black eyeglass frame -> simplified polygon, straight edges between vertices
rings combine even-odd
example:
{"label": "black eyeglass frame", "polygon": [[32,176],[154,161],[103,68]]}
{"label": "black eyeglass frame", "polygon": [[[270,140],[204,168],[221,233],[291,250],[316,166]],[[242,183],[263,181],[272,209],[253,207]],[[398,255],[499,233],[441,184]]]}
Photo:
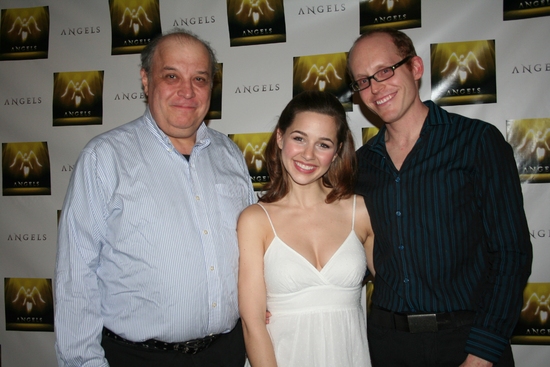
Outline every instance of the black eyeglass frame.
{"label": "black eyeglass frame", "polygon": [[[367,77],[360,78],[359,80],[367,80],[367,85],[361,88],[357,80],[351,83],[350,87],[354,92],[358,92],[368,88],[372,85],[371,80],[373,79],[378,82],[381,82],[389,79],[395,75],[395,69],[403,65],[409,61],[413,56],[409,55],[397,63],[391,66],[383,68],[379,70],[372,75]],[[375,76],[383,71],[387,70],[392,69],[392,74],[385,78],[379,78]]]}

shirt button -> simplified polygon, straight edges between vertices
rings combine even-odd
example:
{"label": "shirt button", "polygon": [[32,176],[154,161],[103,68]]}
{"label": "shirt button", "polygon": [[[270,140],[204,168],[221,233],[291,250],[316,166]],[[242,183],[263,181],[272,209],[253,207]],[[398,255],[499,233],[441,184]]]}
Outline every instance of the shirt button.
{"label": "shirt button", "polygon": [[217,307],[217,303],[215,302],[213,302],[212,305],[213,308]]}
{"label": "shirt button", "polygon": [[401,216],[401,212],[400,211],[396,211],[396,216],[400,217]]}
{"label": "shirt button", "polygon": [[404,250],[404,246],[402,245],[401,245],[397,248],[402,251]]}
{"label": "shirt button", "polygon": [[209,233],[208,232],[207,230],[203,230],[203,232],[205,235]]}
{"label": "shirt button", "polygon": [[399,183],[400,181],[400,177],[397,177],[395,180],[396,183]]}
{"label": "shirt button", "polygon": [[210,270],[213,271],[214,271],[215,267],[214,269],[214,266],[210,266]]}
{"label": "shirt button", "polygon": [[199,196],[195,196],[195,199],[198,201],[200,201],[200,197]]}
{"label": "shirt button", "polygon": [[409,279],[407,278],[405,278],[404,281],[405,284],[409,283]]}

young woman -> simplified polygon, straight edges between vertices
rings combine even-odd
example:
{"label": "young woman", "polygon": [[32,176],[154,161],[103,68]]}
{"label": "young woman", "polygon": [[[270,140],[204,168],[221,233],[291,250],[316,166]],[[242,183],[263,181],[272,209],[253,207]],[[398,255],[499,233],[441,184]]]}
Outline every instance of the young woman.
{"label": "young woman", "polygon": [[[240,216],[237,228],[240,252],[239,285],[239,302],[249,363],[254,367],[307,367],[370,366],[367,343],[364,313],[361,304],[361,289],[368,262],[371,273],[373,237],[369,216],[362,197],[353,195],[356,160],[353,138],[348,126],[344,109],[339,101],[329,93],[309,91],[297,95],[284,109],[268,144],[266,154],[270,182],[258,203],[245,209]],[[266,324],[266,309],[272,314]]]}

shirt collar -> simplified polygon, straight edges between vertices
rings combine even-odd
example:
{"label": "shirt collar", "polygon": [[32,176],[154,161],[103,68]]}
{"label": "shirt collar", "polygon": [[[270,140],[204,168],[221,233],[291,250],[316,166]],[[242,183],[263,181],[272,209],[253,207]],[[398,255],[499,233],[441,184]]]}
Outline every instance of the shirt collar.
{"label": "shirt collar", "polygon": [[[148,106],[147,107],[144,116],[148,128],[152,131],[154,135],[158,137],[164,145],[172,150],[175,149],[169,137],[161,130],[156,122],[153,117]],[[195,146],[202,149],[210,145],[210,133],[208,128],[203,120],[197,131]]]}
{"label": "shirt collar", "polygon": [[424,128],[428,125],[430,126],[452,124],[451,120],[447,116],[448,112],[443,109],[430,100],[422,102],[429,108],[429,111],[424,124]]}
{"label": "shirt collar", "polygon": [[[428,100],[423,102],[429,109],[429,111],[422,128],[419,136],[423,136],[431,126],[449,124],[452,122],[447,118],[443,118],[442,114],[446,114],[446,111],[437,106],[432,100]],[[381,147],[385,147],[385,134],[387,129],[385,123],[380,129],[377,135],[376,135],[371,139],[367,143],[369,149],[380,152]]]}

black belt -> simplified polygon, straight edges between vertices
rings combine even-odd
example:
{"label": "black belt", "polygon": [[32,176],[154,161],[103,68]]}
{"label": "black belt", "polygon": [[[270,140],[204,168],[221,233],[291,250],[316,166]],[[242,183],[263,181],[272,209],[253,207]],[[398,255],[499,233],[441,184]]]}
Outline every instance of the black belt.
{"label": "black belt", "polygon": [[370,311],[368,322],[375,325],[412,333],[435,332],[441,330],[458,328],[465,325],[471,325],[475,317],[475,312],[471,311],[458,311],[446,313],[414,314],[407,314],[392,312],[373,305]]}
{"label": "black belt", "polygon": [[136,342],[130,341],[121,337],[105,327],[103,329],[103,335],[115,340],[131,345],[157,350],[170,351],[176,351],[188,354],[196,354],[208,348],[215,340],[219,338],[221,334],[211,335],[201,338],[179,343],[168,343],[152,339],[141,342]]}

